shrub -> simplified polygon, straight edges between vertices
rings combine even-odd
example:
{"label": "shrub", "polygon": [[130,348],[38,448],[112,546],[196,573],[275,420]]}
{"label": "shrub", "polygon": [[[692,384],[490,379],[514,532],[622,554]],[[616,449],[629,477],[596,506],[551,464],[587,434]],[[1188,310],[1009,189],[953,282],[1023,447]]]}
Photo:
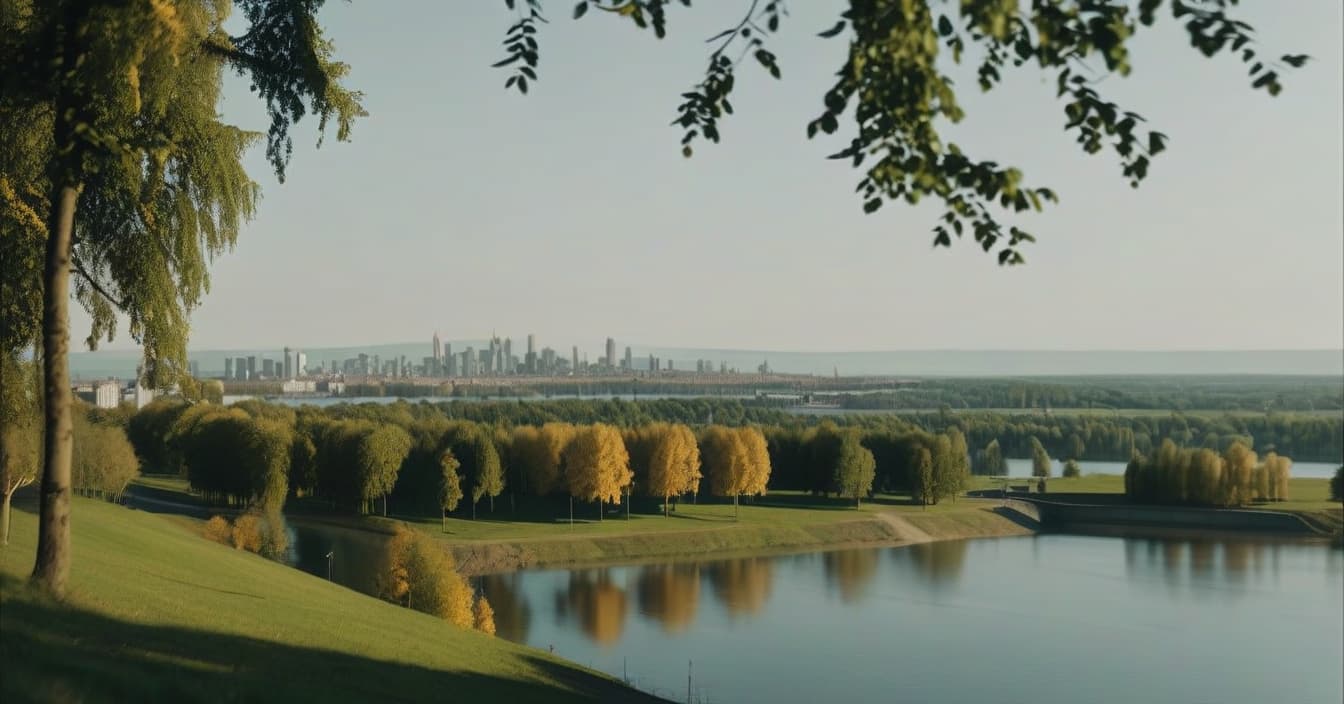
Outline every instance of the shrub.
{"label": "shrub", "polygon": [[212,517],[206,522],[203,530],[203,534],[206,539],[226,545],[232,545],[232,527],[228,519],[222,516],[217,515]]}
{"label": "shrub", "polygon": [[1344,502],[1344,466],[1340,466],[1336,471],[1330,483],[1331,498],[1332,500]]}
{"label": "shrub", "polygon": [[384,556],[377,576],[379,596],[389,601],[437,616],[462,628],[472,628],[478,619],[473,606],[473,594],[467,583],[456,571],[456,565],[451,557],[439,544],[414,531],[399,525],[384,549]]}
{"label": "shrub", "polygon": [[475,602],[475,611],[474,615],[475,629],[492,636],[496,634],[493,609],[485,596],[481,595]]}
{"label": "shrub", "polygon": [[1079,463],[1074,459],[1070,459],[1065,462],[1062,473],[1062,476],[1066,478],[1077,478],[1081,476],[1081,471]]}
{"label": "shrub", "polygon": [[232,543],[235,548],[257,553],[261,553],[263,542],[263,523],[260,517],[255,514],[248,513],[240,516],[234,521],[231,537]]}

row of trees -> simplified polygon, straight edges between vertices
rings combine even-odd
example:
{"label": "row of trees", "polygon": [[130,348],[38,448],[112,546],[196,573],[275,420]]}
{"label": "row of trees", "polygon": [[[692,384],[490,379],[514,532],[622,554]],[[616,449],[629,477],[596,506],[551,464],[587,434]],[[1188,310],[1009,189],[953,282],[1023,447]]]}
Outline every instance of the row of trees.
{"label": "row of trees", "polygon": [[1136,456],[1128,465],[1125,474],[1125,494],[1134,502],[1211,506],[1241,506],[1256,501],[1281,501],[1287,499],[1291,460],[1272,452],[1258,460],[1256,453],[1241,443],[1233,443],[1221,454],[1206,448],[1182,448],[1170,441],[1166,441],[1149,456]]}
{"label": "row of trees", "polygon": [[[360,404],[327,409],[331,412],[407,424],[410,420],[435,417],[470,420],[494,426],[542,425],[552,421],[578,424],[609,423],[626,429],[661,421],[697,426],[713,423],[730,426],[749,425],[807,428],[829,423],[866,430],[945,432],[954,426],[966,436],[969,445],[980,449],[997,440],[1000,457],[1031,458],[1033,436],[1053,458],[1128,462],[1134,451],[1147,454],[1167,438],[1184,447],[1207,447],[1220,452],[1235,440],[1263,452],[1273,451],[1310,461],[1337,461],[1344,456],[1344,418],[1337,416],[1272,412],[1259,415],[1224,415],[1184,414],[1128,416],[1113,412],[1103,415],[940,411],[930,413],[841,415],[821,418],[791,414],[764,401],[699,398],[695,399],[619,400],[531,400],[464,402]],[[976,461],[976,473],[998,474],[994,457]]]}

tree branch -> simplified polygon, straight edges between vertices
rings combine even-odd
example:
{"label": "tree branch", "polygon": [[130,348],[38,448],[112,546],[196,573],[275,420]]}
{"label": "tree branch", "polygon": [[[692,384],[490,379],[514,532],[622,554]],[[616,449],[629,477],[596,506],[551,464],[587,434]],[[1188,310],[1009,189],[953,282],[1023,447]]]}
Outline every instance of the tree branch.
{"label": "tree branch", "polygon": [[85,270],[78,260],[73,257],[71,259],[73,271],[81,276],[93,289],[110,303],[124,312],[129,306],[129,301],[123,299],[119,299],[110,294],[94,277]]}

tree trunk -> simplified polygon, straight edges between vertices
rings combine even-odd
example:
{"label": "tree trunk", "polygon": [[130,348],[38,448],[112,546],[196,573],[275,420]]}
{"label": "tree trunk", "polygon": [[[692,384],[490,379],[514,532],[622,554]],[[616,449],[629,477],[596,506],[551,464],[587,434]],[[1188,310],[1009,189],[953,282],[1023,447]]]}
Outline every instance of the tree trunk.
{"label": "tree trunk", "polygon": [[44,270],[43,315],[43,380],[45,405],[44,464],[40,490],[39,530],[36,560],[31,579],[40,588],[58,598],[63,597],[70,566],[70,508],[72,441],[72,398],[68,368],[68,309],[70,262],[73,222],[78,194],[76,186],[64,185],[57,190],[49,229]]}
{"label": "tree trunk", "polygon": [[602,499],[598,499],[599,515],[599,522],[603,521],[603,507],[604,509],[603,503],[604,503]]}
{"label": "tree trunk", "polygon": [[8,546],[8,537],[11,519],[11,503],[13,491],[3,494],[3,498],[0,502],[0,546]]}
{"label": "tree trunk", "polygon": [[573,497],[574,496],[570,495],[569,500],[569,521],[571,528],[573,525],[574,518],[573,515]]}
{"label": "tree trunk", "polygon": [[669,516],[669,498],[665,494],[664,501],[664,516],[667,517]]}
{"label": "tree trunk", "polygon": [[383,507],[382,514],[385,518],[387,515],[387,494],[385,493],[382,498],[384,500],[382,501]]}
{"label": "tree trunk", "polygon": [[476,518],[476,506],[478,499],[473,498],[472,505],[472,520],[474,521]]}
{"label": "tree trunk", "polygon": [[446,519],[447,513],[446,509],[441,507],[441,528],[442,532],[447,532],[446,523]]}
{"label": "tree trunk", "polygon": [[737,521],[739,517],[739,498],[738,494],[734,494],[734,520]]}

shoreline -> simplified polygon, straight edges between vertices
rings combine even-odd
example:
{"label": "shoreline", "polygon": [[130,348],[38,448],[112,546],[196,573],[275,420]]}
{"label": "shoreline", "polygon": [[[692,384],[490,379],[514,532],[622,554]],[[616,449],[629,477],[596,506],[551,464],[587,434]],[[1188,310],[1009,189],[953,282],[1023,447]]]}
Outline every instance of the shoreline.
{"label": "shoreline", "polygon": [[620,536],[585,536],[453,542],[444,541],[445,546],[454,556],[460,573],[469,578],[532,569],[570,569],[689,560],[713,560],[817,552],[870,547],[895,547],[940,541],[1034,535],[1039,531],[994,506],[975,506],[963,510],[921,514],[883,512],[853,521],[805,526],[733,526],[708,530]]}

